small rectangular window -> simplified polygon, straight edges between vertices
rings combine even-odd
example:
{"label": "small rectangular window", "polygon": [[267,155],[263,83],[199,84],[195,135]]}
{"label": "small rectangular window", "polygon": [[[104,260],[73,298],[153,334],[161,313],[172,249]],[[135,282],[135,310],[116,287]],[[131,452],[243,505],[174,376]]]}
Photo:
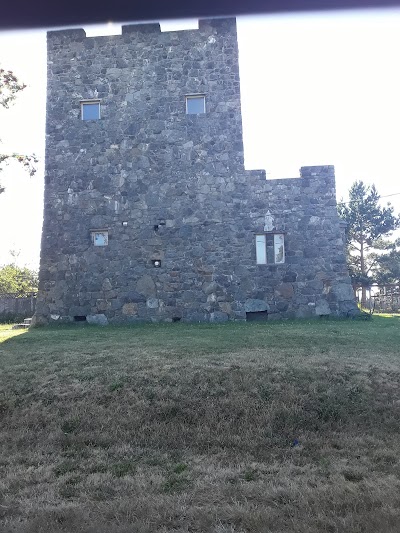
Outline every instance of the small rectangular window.
{"label": "small rectangular window", "polygon": [[107,246],[108,244],[108,230],[92,230],[91,233],[92,242],[94,246]]}
{"label": "small rectangular window", "polygon": [[257,264],[281,264],[285,262],[284,238],[284,234],[271,233],[271,234],[256,235],[256,258]]}
{"label": "small rectangular window", "polygon": [[203,95],[189,95],[187,96],[186,97],[186,113],[189,114],[203,114],[206,112],[205,107],[205,96]]}
{"label": "small rectangular window", "polygon": [[84,101],[86,102],[81,102],[81,116],[82,120],[99,120],[100,118],[100,102],[98,101]]}

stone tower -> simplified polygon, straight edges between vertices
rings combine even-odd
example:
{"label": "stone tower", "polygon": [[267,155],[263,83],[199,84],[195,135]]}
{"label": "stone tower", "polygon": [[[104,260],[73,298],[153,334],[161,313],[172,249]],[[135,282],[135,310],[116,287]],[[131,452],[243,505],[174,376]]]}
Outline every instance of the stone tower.
{"label": "stone tower", "polygon": [[232,18],[200,21],[198,30],[162,33],[158,24],[123,26],[122,35],[87,38],[83,29],[48,32],[48,83],[45,208],[41,257],[40,282],[36,322],[86,320],[91,322],[172,321],[212,321],[341,315],[355,312],[356,307],[346,266],[342,232],[336,209],[334,170],[332,166],[302,167],[299,179],[267,180],[264,171],[245,171],[244,166],[236,21]]}

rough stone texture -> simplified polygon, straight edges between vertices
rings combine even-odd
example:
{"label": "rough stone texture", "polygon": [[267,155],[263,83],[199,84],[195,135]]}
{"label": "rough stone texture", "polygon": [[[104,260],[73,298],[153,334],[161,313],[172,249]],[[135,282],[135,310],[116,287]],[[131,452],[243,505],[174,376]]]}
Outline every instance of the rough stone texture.
{"label": "rough stone texture", "polygon": [[87,315],[86,319],[89,324],[104,326],[106,326],[108,323],[107,317],[103,314],[97,314],[95,315]]}
{"label": "rough stone texture", "polygon": [[122,310],[123,315],[132,316],[136,315],[137,313],[137,305],[134,303],[127,303],[123,305]]}
{"label": "rough stone texture", "polygon": [[[344,256],[343,233],[336,211],[334,170],[332,166],[302,167],[300,179],[266,180],[264,171],[246,171],[244,167],[236,24],[233,18],[199,22],[199,30],[161,33],[157,24],[124,27],[121,36],[86,38],[83,29],[48,32],[48,85],[45,206],[37,314],[42,322],[54,315],[66,317],[99,315],[113,322],[148,320],[217,321],[246,319],[246,312],[268,311],[270,319],[314,316],[321,314],[343,315],[356,308]],[[285,264],[256,265],[255,234],[263,234],[268,211],[268,224],[285,235]],[[80,119],[80,100],[100,99],[101,120],[85,121]],[[206,94],[206,114],[186,115],[185,94]],[[95,247],[91,240],[91,229],[108,230],[108,247]],[[161,266],[155,269],[154,260],[161,261]]]}
{"label": "rough stone texture", "polygon": [[210,321],[213,322],[225,322],[229,320],[229,318],[228,314],[220,311],[215,311],[210,314]]}
{"label": "rough stone texture", "polygon": [[326,300],[322,300],[318,302],[315,307],[315,312],[317,316],[321,316],[330,315],[331,313],[331,311],[328,303]]}
{"label": "rough stone texture", "polygon": [[245,311],[248,312],[256,312],[267,311],[269,310],[269,306],[264,300],[254,299],[249,299],[245,301]]}

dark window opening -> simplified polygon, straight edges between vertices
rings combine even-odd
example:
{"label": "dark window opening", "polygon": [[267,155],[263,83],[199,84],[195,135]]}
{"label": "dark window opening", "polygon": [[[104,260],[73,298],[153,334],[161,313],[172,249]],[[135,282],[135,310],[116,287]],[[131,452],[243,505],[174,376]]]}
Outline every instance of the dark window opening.
{"label": "dark window opening", "polygon": [[268,319],[268,311],[260,311],[256,312],[246,312],[246,321],[267,321]]}
{"label": "dark window opening", "polygon": [[172,320],[172,322],[179,322],[181,319],[181,317],[173,317]]}
{"label": "dark window opening", "polygon": [[78,316],[74,316],[74,321],[77,322],[82,322],[86,321],[86,316],[84,315],[76,315]]}

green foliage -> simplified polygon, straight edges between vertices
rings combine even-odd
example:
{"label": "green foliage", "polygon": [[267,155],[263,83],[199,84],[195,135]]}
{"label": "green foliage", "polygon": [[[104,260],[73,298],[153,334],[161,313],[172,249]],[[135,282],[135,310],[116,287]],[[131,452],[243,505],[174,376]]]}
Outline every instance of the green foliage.
{"label": "green foliage", "polygon": [[367,286],[374,280],[373,275],[377,262],[377,250],[385,250],[390,244],[383,239],[399,226],[399,218],[394,214],[394,210],[390,203],[383,207],[379,205],[380,197],[374,185],[370,186],[366,185],[361,181],[355,181],[351,187],[349,193],[349,202],[338,204],[339,216],[347,223],[346,236],[349,269],[353,284],[363,287]]}
{"label": "green foliage", "polygon": [[112,392],[118,391],[122,389],[123,387],[123,383],[120,381],[114,381],[109,387],[109,391]]}
{"label": "green foliage", "polygon": [[180,474],[187,470],[187,465],[183,463],[179,463],[174,467],[173,472],[176,474]]}
{"label": "green foliage", "polygon": [[19,267],[13,264],[9,264],[0,268],[0,294],[5,294],[10,293],[22,297],[38,290],[38,277],[37,272],[26,267]]}
{"label": "green foliage", "polygon": [[6,71],[0,67],[0,105],[5,108],[9,108],[10,103],[15,100],[17,93],[25,89],[26,85],[20,83],[17,78],[12,71]]}
{"label": "green foliage", "polygon": [[[3,108],[8,109],[11,103],[15,100],[18,93],[26,88],[26,85],[20,83],[12,71],[7,71],[1,68],[0,69],[0,104]],[[22,164],[24,168],[28,171],[31,176],[36,172],[35,165],[38,161],[35,155],[23,155],[15,153],[10,154],[0,154],[0,172],[2,163],[8,163],[11,161],[16,161]],[[4,191],[4,187],[0,185],[0,194]]]}
{"label": "green foliage", "polygon": [[[38,161],[35,155],[23,155],[15,153],[10,154],[0,154],[0,165],[4,163],[7,164],[11,161],[16,161],[23,165],[24,169],[27,170],[30,176],[34,175],[36,171],[35,165]],[[5,189],[0,184],[0,195]],[[0,170],[1,172],[1,167]]]}
{"label": "green foliage", "polygon": [[394,242],[387,246],[388,253],[382,254],[376,254],[375,259],[374,275],[376,280],[379,284],[400,284],[400,239],[398,239]]}
{"label": "green foliage", "polygon": [[188,486],[190,482],[187,478],[176,474],[172,474],[168,476],[162,485],[162,491],[166,493],[179,493],[184,491],[188,489]]}
{"label": "green foliage", "polygon": [[255,481],[257,478],[257,471],[253,469],[249,469],[245,471],[243,475],[243,479],[248,482]]}

